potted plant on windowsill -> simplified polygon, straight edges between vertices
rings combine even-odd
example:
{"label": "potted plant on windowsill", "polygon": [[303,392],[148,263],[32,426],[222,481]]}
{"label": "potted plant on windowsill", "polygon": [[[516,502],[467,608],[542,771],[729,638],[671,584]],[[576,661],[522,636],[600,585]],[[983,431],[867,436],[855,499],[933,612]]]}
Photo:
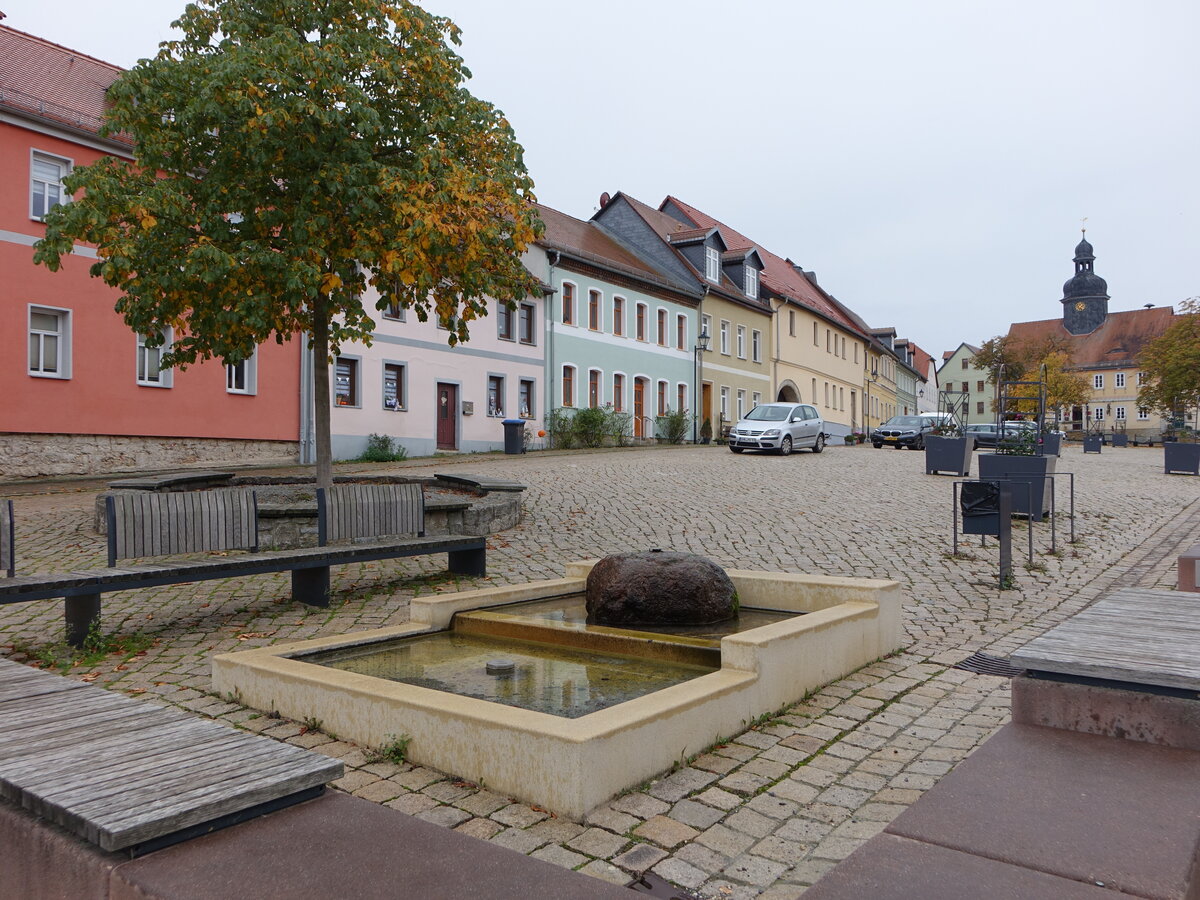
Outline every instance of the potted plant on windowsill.
{"label": "potted plant on windowsill", "polygon": [[950,474],[961,477],[969,475],[971,458],[974,447],[973,439],[963,436],[957,426],[952,424],[941,424],[934,428],[924,439],[925,449],[926,474]]}
{"label": "potted plant on windowsill", "polygon": [[[1037,430],[1029,429],[1007,434],[1001,429],[996,453],[978,455],[980,480],[1002,480],[1012,484],[1012,514],[1027,515],[1034,521],[1040,521],[1049,512],[1053,478],[1057,457],[1043,452]],[[1029,485],[1028,491],[1023,485]]]}

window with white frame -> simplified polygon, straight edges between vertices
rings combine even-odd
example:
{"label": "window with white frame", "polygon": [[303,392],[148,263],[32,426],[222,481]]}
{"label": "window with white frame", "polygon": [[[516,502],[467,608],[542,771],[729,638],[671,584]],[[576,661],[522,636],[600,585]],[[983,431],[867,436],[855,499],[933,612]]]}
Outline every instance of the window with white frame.
{"label": "window with white frame", "polygon": [[487,381],[488,415],[494,417],[503,417],[505,413],[505,380],[503,376],[497,375],[489,375]]}
{"label": "window with white frame", "polygon": [[789,336],[796,336],[795,323],[795,311],[790,309],[788,313],[789,329]]}
{"label": "window with white frame", "polygon": [[518,386],[518,416],[521,418],[530,419],[535,417],[535,383],[533,379],[520,379]]}
{"label": "window with white frame", "polygon": [[723,419],[729,419],[730,395],[730,388],[727,386],[722,386],[720,390],[720,414]]}
{"label": "window with white frame", "polygon": [[1114,386],[1119,389],[1126,387],[1126,376],[1124,372],[1115,373],[1114,380]]}
{"label": "window with white frame", "polygon": [[1105,420],[1105,408],[1097,406],[1093,412],[1093,419],[1098,422]]}
{"label": "window with white frame", "polygon": [[561,405],[565,407],[575,407],[575,367],[567,365],[562,368],[561,391]]}
{"label": "window with white frame", "polygon": [[685,350],[687,346],[687,317],[683,314],[677,314],[676,321],[676,349],[681,350]]}
{"label": "window with white frame", "polygon": [[1139,407],[1137,411],[1137,418],[1140,420],[1148,420],[1150,417],[1150,410],[1145,407]]}
{"label": "window with white frame", "polygon": [[1095,374],[1093,377],[1093,385],[1094,389],[1104,389],[1105,379],[1104,374]]}
{"label": "window with white frame", "polygon": [[613,407],[616,412],[620,412],[624,410],[624,393],[625,375],[616,372],[613,377],[613,386],[612,401]]}
{"label": "window with white frame", "polygon": [[228,393],[249,394],[257,394],[257,358],[258,354],[257,348],[248,359],[233,363],[226,364],[226,389]]}
{"label": "window with white frame", "polygon": [[702,333],[706,334],[711,341],[713,335],[712,318],[708,315],[703,315],[701,319],[701,329]]}
{"label": "window with white frame", "polygon": [[683,383],[679,383],[677,386],[677,410],[685,410],[688,408],[687,397],[688,390],[687,385]]}
{"label": "window with white frame", "polygon": [[565,324],[574,324],[575,318],[574,312],[575,296],[575,285],[569,282],[563,282],[561,296],[561,321]]}
{"label": "window with white frame", "polygon": [[705,275],[708,280],[715,283],[719,282],[720,258],[719,251],[713,247],[705,247]]}
{"label": "window with white frame", "polygon": [[814,322],[813,325],[813,342],[814,346],[819,346],[819,328],[818,323]]}
{"label": "window with white frame", "polygon": [[[397,301],[392,301],[382,310],[383,318],[396,321],[406,322],[406,309]],[[501,302],[501,313],[502,317],[507,308]]]}
{"label": "window with white frame", "polygon": [[752,392],[752,408],[755,407],[761,403],[761,392]]}
{"label": "window with white frame", "polygon": [[660,380],[657,385],[657,415],[664,416],[670,412],[668,394],[669,386],[668,382]]}
{"label": "window with white frame", "polygon": [[736,333],[737,349],[737,357],[740,359],[746,359],[746,327],[738,324]]}
{"label": "window with white frame", "polygon": [[30,306],[28,325],[28,374],[39,377],[70,378],[71,344],[70,309]]}
{"label": "window with white frame", "polygon": [[589,370],[588,399],[588,406],[591,408],[597,408],[601,405],[602,395],[601,383],[602,377],[602,372],[595,369]]}
{"label": "window with white frame", "polygon": [[31,157],[30,202],[30,216],[35,219],[42,220],[51,209],[67,200],[61,181],[70,173],[72,164],[70,160],[35,151]]}
{"label": "window with white frame", "polygon": [[383,363],[383,408],[387,410],[400,411],[407,409],[406,396],[406,366],[402,363]]}
{"label": "window with white frame", "polygon": [[645,341],[647,324],[646,320],[647,314],[647,306],[642,303],[637,303],[635,313],[635,339],[641,341]]}
{"label": "window with white frame", "polygon": [[744,288],[744,292],[749,298],[757,299],[758,295],[759,277],[758,269],[748,266],[745,269]]}
{"label": "window with white frame", "polygon": [[589,294],[588,314],[589,318],[589,329],[595,331],[601,330],[602,324],[602,315],[601,310],[602,296],[600,291],[590,289]]}
{"label": "window with white frame", "polygon": [[625,332],[625,298],[616,295],[613,299],[612,326],[612,333],[617,336],[624,336]]}
{"label": "window with white frame", "polygon": [[726,320],[722,320],[720,324],[720,342],[719,346],[721,355],[730,355],[730,322]]}
{"label": "window with white frame", "polygon": [[736,402],[737,400],[737,416],[739,420],[743,417],[745,410],[746,391],[740,388],[737,392]]}
{"label": "window with white frame", "polygon": [[1115,419],[1121,421],[1126,420],[1126,407],[1122,406],[1116,406],[1115,409]]}
{"label": "window with white frame", "polygon": [[159,334],[161,341],[157,347],[147,347],[145,335],[136,335],[136,384],[144,386],[168,388],[172,386],[172,370],[161,368],[161,356],[170,350],[172,334],[171,329],[163,329]]}
{"label": "window with white frame", "polygon": [[360,378],[360,359],[352,357],[339,357],[335,358],[334,381],[334,405],[338,407],[361,407]]}
{"label": "window with white frame", "polygon": [[661,308],[657,310],[657,342],[659,346],[667,346],[668,340],[668,314],[667,310]]}
{"label": "window with white frame", "polygon": [[1148,378],[1147,373],[1143,371],[1137,373],[1137,385],[1141,386],[1147,383]]}
{"label": "window with white frame", "polygon": [[753,330],[751,340],[752,356],[752,360],[757,363],[762,361],[762,332],[758,330]]}

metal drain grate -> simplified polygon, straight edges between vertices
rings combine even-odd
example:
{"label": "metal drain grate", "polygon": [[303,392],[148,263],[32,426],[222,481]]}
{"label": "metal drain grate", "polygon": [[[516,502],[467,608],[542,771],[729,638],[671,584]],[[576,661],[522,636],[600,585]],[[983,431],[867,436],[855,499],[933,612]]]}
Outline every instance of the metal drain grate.
{"label": "metal drain grate", "polygon": [[976,652],[953,666],[954,668],[987,675],[1011,678],[1021,673],[1023,669],[1012,665],[1007,658],[991,656],[980,652]]}

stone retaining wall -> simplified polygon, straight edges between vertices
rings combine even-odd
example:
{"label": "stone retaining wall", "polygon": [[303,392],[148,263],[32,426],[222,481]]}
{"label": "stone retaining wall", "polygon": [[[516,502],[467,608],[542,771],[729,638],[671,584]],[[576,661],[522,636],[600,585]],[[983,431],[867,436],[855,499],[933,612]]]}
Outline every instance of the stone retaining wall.
{"label": "stone retaining wall", "polygon": [[295,464],[298,457],[298,442],[276,441],[65,434],[0,433],[0,479],[17,479],[50,476],[87,475],[197,467]]}

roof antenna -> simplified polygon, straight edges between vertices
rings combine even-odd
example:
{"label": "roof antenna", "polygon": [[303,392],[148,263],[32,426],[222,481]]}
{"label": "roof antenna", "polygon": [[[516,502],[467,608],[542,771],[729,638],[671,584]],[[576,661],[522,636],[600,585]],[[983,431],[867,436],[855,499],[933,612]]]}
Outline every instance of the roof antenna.
{"label": "roof antenna", "polygon": [[1086,226],[1087,218],[1086,216],[1081,219],[1081,231],[1085,238],[1086,235]]}

